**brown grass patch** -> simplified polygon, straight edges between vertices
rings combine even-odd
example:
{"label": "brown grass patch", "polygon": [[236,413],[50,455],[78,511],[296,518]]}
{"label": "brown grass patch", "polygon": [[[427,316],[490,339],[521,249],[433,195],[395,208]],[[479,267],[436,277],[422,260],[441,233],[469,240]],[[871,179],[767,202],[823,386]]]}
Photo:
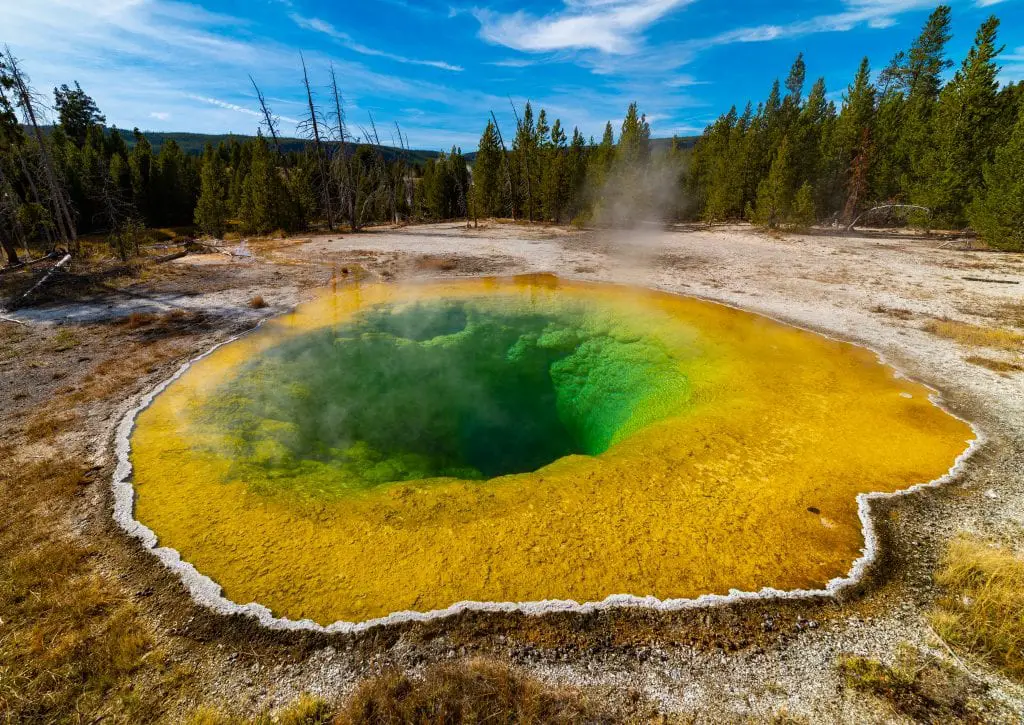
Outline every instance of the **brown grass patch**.
{"label": "brown grass patch", "polygon": [[56,410],[54,405],[50,404],[28,422],[23,431],[24,435],[31,441],[39,441],[57,436],[71,428],[81,417],[76,409]]}
{"label": "brown grass patch", "polygon": [[121,322],[129,329],[136,329],[153,324],[159,320],[159,315],[154,313],[140,312],[132,312]]}
{"label": "brown grass patch", "polygon": [[202,707],[192,713],[185,721],[186,725],[328,725],[334,721],[333,709],[325,700],[304,694],[280,711],[262,713],[254,718],[236,718],[209,707]]}
{"label": "brown grass patch", "polygon": [[458,259],[449,257],[443,257],[435,255],[423,255],[415,259],[414,264],[417,269],[423,271],[442,271],[446,272],[453,271],[459,268],[459,263]]}
{"label": "brown grass patch", "polygon": [[1011,351],[1017,351],[1024,350],[1024,334],[1017,333],[1009,330],[998,328],[982,327],[967,323],[945,319],[935,319],[926,323],[923,329],[937,336],[953,340],[963,345],[975,347],[987,347]]}
{"label": "brown grass patch", "polygon": [[66,328],[61,328],[56,334],[53,341],[53,350],[56,352],[63,352],[74,348],[81,344],[81,340],[73,330]]}
{"label": "brown grass patch", "polygon": [[998,667],[1019,681],[1024,681],[1024,558],[1005,548],[994,546],[972,538],[961,537],[950,543],[935,581],[946,590],[931,617],[933,627],[940,636],[958,650]]}
{"label": "brown grass patch", "polygon": [[1024,372],[1024,365],[1006,361],[987,358],[980,356],[970,356],[964,359],[970,363],[992,370],[996,372],[1005,374],[1019,372]]}
{"label": "brown grass patch", "polygon": [[82,465],[71,459],[47,459],[40,461],[15,461],[13,447],[0,451],[0,459],[13,463],[0,471],[0,490],[6,504],[0,512],[0,618],[3,622],[0,643],[0,720],[7,722],[136,722],[155,719],[161,707],[161,694],[132,680],[144,667],[157,674],[164,666],[158,651],[154,651],[151,636],[131,603],[91,566],[94,551],[63,536],[48,515],[50,509],[68,500],[87,479]]}
{"label": "brown grass patch", "polygon": [[434,665],[418,679],[397,671],[387,672],[363,684],[335,720],[340,725],[386,725],[442,723],[450,724],[495,722],[508,723],[548,723],[613,722],[611,715],[572,690],[548,687],[501,664],[479,660],[464,663]]}
{"label": "brown grass patch", "polygon": [[904,308],[894,308],[879,304],[872,308],[871,311],[878,314],[882,314],[904,321],[913,318],[914,314],[912,311]]}
{"label": "brown grass patch", "polygon": [[867,657],[845,655],[839,659],[838,668],[846,686],[862,692],[867,692],[883,700],[893,711],[916,722],[953,722],[978,723],[1009,720],[1003,718],[999,705],[986,696],[987,687],[954,667],[909,645],[902,645],[898,650],[895,663],[891,666]]}
{"label": "brown grass patch", "polygon": [[267,303],[261,295],[257,295],[249,299],[248,306],[253,309],[262,309],[267,307]]}

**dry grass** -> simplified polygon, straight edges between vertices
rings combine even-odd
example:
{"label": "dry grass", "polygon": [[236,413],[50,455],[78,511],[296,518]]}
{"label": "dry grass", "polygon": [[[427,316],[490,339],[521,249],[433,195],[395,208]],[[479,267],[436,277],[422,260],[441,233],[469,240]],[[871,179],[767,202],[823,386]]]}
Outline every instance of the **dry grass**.
{"label": "dry grass", "polygon": [[551,723],[612,722],[612,717],[595,704],[584,699],[574,691],[550,688],[501,664],[479,660],[464,663],[436,665],[416,679],[400,672],[389,672],[365,683],[359,688],[335,721],[340,725],[406,725],[440,723],[450,724],[495,722],[506,723]]}
{"label": "dry grass", "polygon": [[56,334],[53,341],[53,350],[56,352],[61,352],[69,350],[80,345],[81,341],[77,334],[73,330],[66,328],[61,328]]}
{"label": "dry grass", "polygon": [[328,725],[334,718],[331,706],[324,700],[303,694],[287,707],[275,712],[265,712],[253,718],[239,718],[226,715],[211,707],[201,707],[185,720],[186,725]]}
{"label": "dry grass", "polygon": [[249,299],[248,306],[253,309],[262,309],[267,307],[267,303],[261,295],[257,295]]}
{"label": "dry grass", "polygon": [[936,576],[937,583],[946,589],[930,619],[937,633],[958,650],[996,666],[1019,681],[1024,681],[1024,558],[1009,550],[967,537],[961,537],[951,543],[943,559],[942,566]]}
{"label": "dry grass", "polygon": [[153,313],[139,312],[132,312],[121,322],[129,329],[136,329],[153,324],[159,320],[159,316]]}
{"label": "dry grass", "polygon": [[[165,665],[133,605],[91,567],[92,551],[65,538],[49,526],[40,510],[73,496],[84,482],[85,471],[73,460],[46,459],[27,465],[8,466],[0,476],[5,505],[0,520],[0,618],[4,622],[0,642],[0,720],[7,722],[135,722],[154,718],[161,703],[157,693],[133,683],[130,678],[143,668],[159,672]],[[13,461],[11,449],[0,452],[0,460]]]}
{"label": "dry grass", "polygon": [[1018,372],[1024,372],[1024,365],[1019,364],[1002,360],[997,360],[975,355],[964,358],[969,363],[980,366],[999,373],[1006,374]]}
{"label": "dry grass", "polygon": [[953,340],[961,344],[972,347],[986,347],[1010,351],[1024,351],[1024,334],[1000,328],[983,327],[947,319],[937,319],[927,322],[923,329],[937,336]]}
{"label": "dry grass", "polygon": [[874,695],[886,703],[893,711],[914,721],[931,723],[946,722],[981,723],[1002,720],[1000,707],[985,695],[987,688],[961,671],[908,645],[902,645],[898,651],[895,663],[891,666],[870,658],[850,655],[841,657],[838,663],[839,670],[847,687]]}
{"label": "dry grass", "polygon": [[423,255],[415,259],[414,266],[419,270],[433,272],[445,272],[457,270],[459,266],[458,259],[433,255]]}
{"label": "dry grass", "polygon": [[80,421],[81,417],[78,411],[72,408],[61,410],[54,405],[49,405],[31,419],[24,428],[23,433],[28,440],[35,442],[55,438],[68,430]]}
{"label": "dry grass", "polygon": [[878,314],[882,314],[904,321],[913,318],[914,314],[912,311],[904,308],[899,308],[889,307],[878,303],[871,311]]}

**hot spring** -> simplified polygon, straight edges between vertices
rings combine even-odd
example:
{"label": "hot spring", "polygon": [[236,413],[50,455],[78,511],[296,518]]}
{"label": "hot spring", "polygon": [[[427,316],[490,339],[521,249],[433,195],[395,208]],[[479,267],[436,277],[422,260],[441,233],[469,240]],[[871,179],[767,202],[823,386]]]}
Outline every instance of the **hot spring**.
{"label": "hot spring", "polygon": [[136,518],[237,603],[259,602],[286,619],[360,622],[403,611],[441,610],[460,602],[600,601],[616,593],[672,599],[738,590],[817,589],[848,571],[865,546],[856,496],[864,492],[890,492],[942,477],[974,436],[969,426],[929,402],[929,389],[898,377],[871,352],[712,303],[657,292],[539,277],[340,287],[196,361],[139,413],[130,439]]}

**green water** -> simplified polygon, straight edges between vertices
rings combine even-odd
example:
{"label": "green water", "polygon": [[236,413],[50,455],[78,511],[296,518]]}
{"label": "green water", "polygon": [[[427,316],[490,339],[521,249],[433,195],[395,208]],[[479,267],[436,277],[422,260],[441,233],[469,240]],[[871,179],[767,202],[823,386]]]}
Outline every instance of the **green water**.
{"label": "green water", "polygon": [[584,305],[560,305],[544,309],[493,299],[486,301],[445,300],[368,310],[350,324],[311,332],[281,344],[245,366],[237,377],[223,386],[200,418],[211,446],[226,448],[234,464],[232,476],[249,481],[256,489],[298,488],[317,495],[401,481],[441,477],[482,479],[535,470],[570,454],[598,455],[633,431],[688,404],[690,384],[681,361],[672,358],[658,339]]}

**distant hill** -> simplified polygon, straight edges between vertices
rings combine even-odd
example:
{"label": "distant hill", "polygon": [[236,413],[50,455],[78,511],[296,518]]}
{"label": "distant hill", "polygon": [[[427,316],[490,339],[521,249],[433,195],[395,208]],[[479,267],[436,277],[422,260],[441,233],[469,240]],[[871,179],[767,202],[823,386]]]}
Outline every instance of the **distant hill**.
{"label": "distant hill", "polygon": [[[166,142],[172,140],[179,145],[186,154],[198,156],[202,154],[204,148],[208,143],[216,147],[221,143],[233,140],[243,143],[253,139],[255,135],[231,134],[210,134],[182,132],[141,131],[157,154]],[[403,155],[412,163],[423,164],[429,159],[438,157],[439,152],[428,150],[405,150],[384,145],[382,149],[386,159],[391,160]],[[282,136],[279,140],[283,152],[301,151],[312,142],[302,139]],[[135,146],[135,139],[132,130],[117,129],[129,148]],[[350,152],[356,148],[356,144],[347,142],[346,146]],[[53,128],[43,127],[44,132],[49,133]],[[113,128],[104,129],[110,134]]]}
{"label": "distant hill", "polygon": [[[245,142],[256,137],[252,135],[232,134],[209,134],[185,132],[142,131],[156,154],[167,141],[174,140],[186,154],[200,155],[207,143],[214,146],[234,140]],[[382,147],[385,158],[390,161],[404,155],[409,162],[420,165],[430,159],[437,158],[440,152],[429,150],[404,150],[389,146]],[[279,141],[283,152],[301,151],[310,144],[308,140],[283,136]],[[671,146],[672,138],[651,138],[651,149],[656,152],[667,151]],[[692,149],[700,136],[679,137],[680,148]],[[130,149],[135,143],[133,132],[125,129],[117,129]],[[477,151],[463,154],[469,163],[474,163]],[[349,151],[356,149],[356,144],[346,142]],[[49,132],[52,127],[44,127],[44,131]],[[114,129],[106,128],[108,133]]]}

